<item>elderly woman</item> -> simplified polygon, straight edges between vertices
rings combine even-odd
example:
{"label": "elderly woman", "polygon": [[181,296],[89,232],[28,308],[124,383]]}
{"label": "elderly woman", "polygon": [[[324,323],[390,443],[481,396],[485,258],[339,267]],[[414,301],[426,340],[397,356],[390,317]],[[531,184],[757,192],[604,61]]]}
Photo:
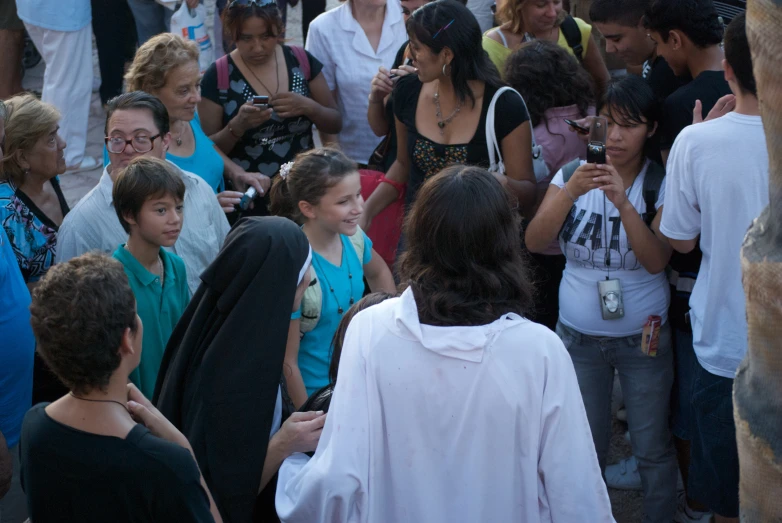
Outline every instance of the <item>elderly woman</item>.
{"label": "elderly woman", "polygon": [[338,136],[321,136],[324,143],[339,143],[341,148],[349,158],[361,165],[366,164],[380,140],[373,132],[367,119],[371,83],[380,66],[391,68],[398,50],[407,39],[400,0],[349,0],[338,7],[320,15],[311,23],[307,40],[307,50],[323,64],[322,72],[343,116],[343,128]]}
{"label": "elderly woman", "polygon": [[69,209],[60,187],[58,175],[63,174],[66,168],[64,156],[65,142],[58,133],[60,114],[54,106],[40,101],[31,95],[12,97],[7,101],[6,140],[0,172],[0,222],[13,246],[17,261],[26,283],[32,287],[55,262],[57,231]]}
{"label": "elderly woman", "polygon": [[[31,290],[56,261],[57,232],[69,208],[60,188],[58,175],[63,174],[66,168],[64,156],[65,142],[58,134],[60,114],[52,105],[40,101],[32,95],[12,97],[6,103],[7,110],[4,155],[0,168],[0,223],[11,246],[25,283]],[[36,354],[33,381],[33,402],[56,399],[66,391],[57,379],[51,374],[42,360]],[[4,349],[7,340],[2,340]]]}
{"label": "elderly woman", "polygon": [[243,191],[251,184],[261,195],[270,187],[270,177],[256,173],[249,173],[233,162],[221,151],[203,131],[196,108],[201,99],[200,89],[201,79],[198,61],[199,51],[196,43],[169,33],[164,33],[153,37],[140,47],[126,76],[129,91],[144,91],[157,97],[162,101],[169,113],[172,138],[166,158],[183,170],[197,174],[207,182],[217,194],[222,207],[229,213],[240,201],[242,193],[226,189],[225,176],[237,190]]}
{"label": "elderly woman", "polygon": [[[284,45],[282,37],[285,27],[274,0],[235,0],[223,12],[224,33],[236,43],[236,49],[210,66],[203,78],[203,98],[198,107],[205,131],[234,162],[272,178],[282,165],[293,160],[297,154],[313,147],[312,130],[313,123],[321,132],[338,133],[342,127],[342,118],[327,84],[319,61],[299,48]],[[268,214],[266,201],[257,201],[253,214]],[[268,104],[260,107],[253,104],[253,96],[268,96]],[[221,69],[226,73],[221,84]]]}

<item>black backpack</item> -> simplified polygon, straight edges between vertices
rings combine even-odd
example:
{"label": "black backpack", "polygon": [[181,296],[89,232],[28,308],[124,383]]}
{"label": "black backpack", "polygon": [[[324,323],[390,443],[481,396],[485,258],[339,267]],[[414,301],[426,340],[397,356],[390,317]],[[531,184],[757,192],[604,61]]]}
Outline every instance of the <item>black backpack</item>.
{"label": "black backpack", "polygon": [[[643,185],[643,196],[646,208],[642,216],[646,225],[650,227],[656,215],[656,203],[659,196],[659,192],[665,173],[664,168],[655,162],[651,162],[647,170]],[[563,182],[567,183],[581,163],[581,159],[575,159],[562,167],[563,177]]]}
{"label": "black backpack", "polygon": [[581,43],[582,39],[581,32],[576,21],[572,16],[568,15],[563,21],[560,28],[567,41],[568,45],[572,50],[577,59],[581,62],[583,59],[583,55],[584,49]]}

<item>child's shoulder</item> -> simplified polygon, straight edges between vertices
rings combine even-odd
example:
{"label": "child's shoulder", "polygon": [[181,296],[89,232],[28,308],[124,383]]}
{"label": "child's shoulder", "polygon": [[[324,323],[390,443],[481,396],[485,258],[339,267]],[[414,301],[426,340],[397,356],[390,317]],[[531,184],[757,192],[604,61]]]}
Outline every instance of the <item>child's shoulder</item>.
{"label": "child's shoulder", "polygon": [[176,254],[168,251],[164,249],[161,249],[161,256],[164,261],[168,260],[176,275],[178,277],[180,274],[184,276],[186,269],[183,259]]}

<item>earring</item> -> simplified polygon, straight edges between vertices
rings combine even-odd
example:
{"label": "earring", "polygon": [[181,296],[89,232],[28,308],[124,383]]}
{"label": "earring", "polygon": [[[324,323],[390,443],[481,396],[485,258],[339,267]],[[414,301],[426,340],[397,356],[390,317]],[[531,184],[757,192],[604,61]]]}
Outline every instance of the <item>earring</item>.
{"label": "earring", "polygon": [[450,73],[446,73],[446,67],[447,67],[451,64],[447,64],[447,63],[443,65],[442,71],[442,75],[445,76],[450,76]]}

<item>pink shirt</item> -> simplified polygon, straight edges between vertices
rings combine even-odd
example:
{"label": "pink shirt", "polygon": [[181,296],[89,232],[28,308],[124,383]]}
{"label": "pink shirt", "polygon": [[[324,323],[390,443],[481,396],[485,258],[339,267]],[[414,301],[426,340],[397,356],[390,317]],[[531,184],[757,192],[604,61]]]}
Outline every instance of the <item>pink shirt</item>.
{"label": "pink shirt", "polygon": [[[576,104],[568,106],[551,108],[545,111],[543,120],[533,129],[536,142],[542,147],[543,156],[551,174],[546,178],[538,182],[538,184],[548,186],[552,178],[564,165],[577,158],[586,160],[586,145],[576,133],[570,130],[564,119],[578,120],[584,117]],[[560,255],[561,251],[557,239],[541,254],[552,255]],[[591,106],[588,110],[588,115],[595,115],[595,109]]]}

